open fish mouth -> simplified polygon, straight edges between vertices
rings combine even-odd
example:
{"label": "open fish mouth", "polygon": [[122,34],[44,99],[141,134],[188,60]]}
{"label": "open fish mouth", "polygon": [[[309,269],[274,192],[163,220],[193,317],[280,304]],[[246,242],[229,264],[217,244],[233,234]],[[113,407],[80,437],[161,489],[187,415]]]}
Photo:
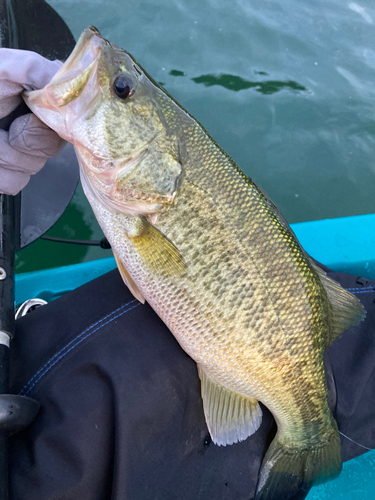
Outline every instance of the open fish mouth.
{"label": "open fish mouth", "polygon": [[47,99],[44,99],[45,104],[59,107],[63,106],[79,96],[83,90],[94,67],[94,66],[100,55],[100,50],[103,43],[107,43],[95,28],[91,27],[84,31],[71,54],[52,79],[50,83],[43,89],[35,91],[28,91],[23,94],[28,105],[32,105],[37,102],[40,106],[40,96],[44,94]]}
{"label": "open fish mouth", "polygon": [[92,104],[92,95],[98,95],[92,92],[86,92],[84,98],[78,99],[88,86],[93,87],[97,85],[95,74],[103,46],[110,44],[100,34],[96,28],[90,27],[84,31],[71,54],[47,86],[42,89],[23,93],[24,100],[28,106],[41,120],[54,129],[64,138],[71,141],[71,135],[65,119],[61,118],[59,110],[71,103],[70,112],[75,116],[82,115]]}

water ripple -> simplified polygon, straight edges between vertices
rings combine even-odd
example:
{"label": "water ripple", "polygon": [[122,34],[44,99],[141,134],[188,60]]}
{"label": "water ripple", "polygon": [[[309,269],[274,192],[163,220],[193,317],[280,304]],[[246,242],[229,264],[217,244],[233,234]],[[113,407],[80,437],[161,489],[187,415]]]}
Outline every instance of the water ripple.
{"label": "water ripple", "polygon": [[373,20],[371,16],[366,12],[364,8],[359,5],[355,3],[351,3],[347,6],[353,11],[356,12],[362,16],[364,20],[370,24],[373,24]]}

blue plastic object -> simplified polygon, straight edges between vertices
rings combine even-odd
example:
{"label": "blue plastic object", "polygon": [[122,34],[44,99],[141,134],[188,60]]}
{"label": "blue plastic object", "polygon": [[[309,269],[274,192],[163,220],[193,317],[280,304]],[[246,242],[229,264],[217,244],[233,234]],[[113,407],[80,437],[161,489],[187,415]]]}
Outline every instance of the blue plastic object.
{"label": "blue plastic object", "polygon": [[[365,215],[300,223],[291,225],[294,232],[308,254],[335,271],[344,271],[356,275],[375,279],[375,214]],[[18,305],[29,298],[40,297],[48,302],[81,285],[115,268],[116,264],[113,258],[108,258],[64,267],[16,275],[16,304]]]}
{"label": "blue plastic object", "polygon": [[375,279],[375,214],[348,217],[314,221],[295,224],[291,226],[302,245],[308,253],[318,261],[335,271],[341,271]]}
{"label": "blue plastic object", "polygon": [[343,464],[343,469],[341,474],[337,479],[318,486],[311,489],[306,500],[370,500],[375,498],[375,451],[373,450]]}
{"label": "blue plastic object", "polygon": [[25,300],[38,297],[49,302],[82,285],[112,270],[117,266],[113,257],[78,264],[16,275],[16,307],[23,303]]}

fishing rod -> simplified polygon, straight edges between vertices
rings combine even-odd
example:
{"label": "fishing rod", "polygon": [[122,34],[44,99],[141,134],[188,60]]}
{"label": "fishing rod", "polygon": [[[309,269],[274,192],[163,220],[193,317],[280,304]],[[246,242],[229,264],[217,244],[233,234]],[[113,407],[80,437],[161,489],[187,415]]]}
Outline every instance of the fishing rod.
{"label": "fishing rod", "polygon": [[15,326],[14,295],[14,263],[15,251],[19,242],[19,227],[20,196],[13,197],[6,195],[0,195],[0,223],[1,231],[0,254],[0,480],[0,500],[9,500],[9,488],[8,479],[9,475],[8,464],[8,437],[29,425],[35,417],[39,408],[39,403],[30,398],[22,396],[9,394],[9,368],[10,346],[11,340],[14,336]]}
{"label": "fishing rod", "polygon": [[[52,226],[64,211],[74,193],[78,180],[78,169],[73,151],[65,147],[58,162],[51,161],[46,174],[41,171],[18,196],[0,195],[0,500],[9,500],[9,436],[27,427],[34,420],[40,406],[38,402],[28,397],[13,394],[9,394],[9,368],[11,341],[15,333],[15,253],[44,233]],[[2,23],[0,46],[10,48],[33,50],[50,59],[66,59],[75,43],[73,36],[64,22],[52,8],[43,0],[0,0],[0,19]],[[0,120],[0,128],[7,131],[15,118],[29,112],[27,106],[23,103],[8,116]],[[52,186],[60,186],[57,196]]]}
{"label": "fishing rod", "polygon": [[[0,500],[9,500],[9,449],[8,436],[14,433],[30,424],[38,412],[39,404],[30,398],[26,398],[22,396],[9,394],[9,372],[10,344],[15,332],[14,287],[14,271],[15,253],[20,245],[20,224],[21,195],[13,196],[0,194],[0,226],[1,230],[0,247]],[[13,36],[8,36],[8,43],[2,44],[11,48],[17,48],[18,44],[17,29],[11,29],[14,18],[14,13],[11,2],[7,1],[5,5],[6,17],[8,24],[8,34]],[[8,130],[13,116],[0,120],[0,127],[4,130]]]}

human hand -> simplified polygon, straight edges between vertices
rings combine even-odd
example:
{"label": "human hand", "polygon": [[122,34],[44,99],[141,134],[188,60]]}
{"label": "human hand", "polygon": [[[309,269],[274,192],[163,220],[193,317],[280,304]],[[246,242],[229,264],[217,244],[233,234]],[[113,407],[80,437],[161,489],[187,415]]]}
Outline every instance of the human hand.
{"label": "human hand", "polygon": [[[55,156],[61,150],[65,143],[57,134],[44,124],[32,113],[28,113],[17,118],[12,122],[8,131],[0,130],[0,193],[14,195],[23,189],[30,179],[30,175],[37,173],[44,165],[48,157]],[[0,119],[10,114],[22,101],[21,93],[25,90],[33,90],[42,88],[48,84],[61,65],[61,61],[49,61],[35,52],[12,49],[0,48]]]}

